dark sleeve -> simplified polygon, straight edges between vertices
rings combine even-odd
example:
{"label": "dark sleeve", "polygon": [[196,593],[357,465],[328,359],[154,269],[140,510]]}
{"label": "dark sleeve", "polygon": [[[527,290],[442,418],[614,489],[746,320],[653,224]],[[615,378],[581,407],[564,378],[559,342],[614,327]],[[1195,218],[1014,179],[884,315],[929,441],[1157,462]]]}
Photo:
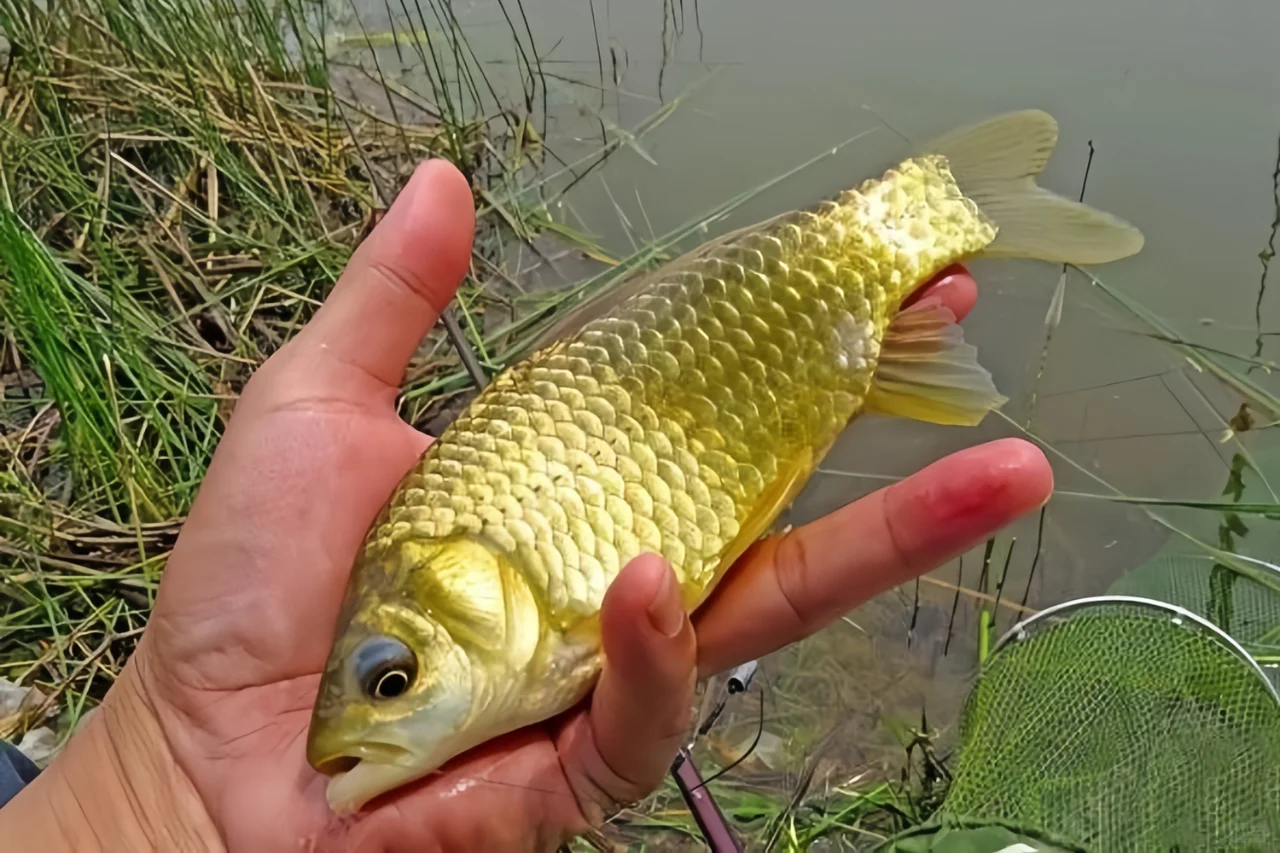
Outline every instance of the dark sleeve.
{"label": "dark sleeve", "polygon": [[0,740],[0,807],[2,807],[39,774],[39,769],[17,748],[6,742]]}

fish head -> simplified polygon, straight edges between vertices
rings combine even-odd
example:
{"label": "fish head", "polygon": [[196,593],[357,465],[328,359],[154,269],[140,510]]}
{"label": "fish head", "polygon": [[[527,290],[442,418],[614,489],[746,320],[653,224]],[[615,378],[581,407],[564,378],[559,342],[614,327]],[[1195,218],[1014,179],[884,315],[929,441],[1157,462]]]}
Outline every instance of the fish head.
{"label": "fish head", "polygon": [[[317,698],[307,739],[307,760],[318,772],[331,777],[327,797],[335,813],[352,812],[379,795],[424,776],[475,744],[478,687],[493,682],[490,663],[504,647],[506,616],[499,554],[471,540],[441,543],[408,542],[399,546],[379,565],[357,566]],[[485,630],[495,622],[496,631]]]}

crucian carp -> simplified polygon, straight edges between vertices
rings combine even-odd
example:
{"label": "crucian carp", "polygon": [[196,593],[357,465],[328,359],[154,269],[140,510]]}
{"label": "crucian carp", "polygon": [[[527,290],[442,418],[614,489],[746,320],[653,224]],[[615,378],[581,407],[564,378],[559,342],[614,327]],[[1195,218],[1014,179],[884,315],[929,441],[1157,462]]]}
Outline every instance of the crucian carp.
{"label": "crucian carp", "polygon": [[701,606],[736,559],[768,530],[809,479],[841,431],[860,413],[872,412],[942,424],[974,425],[1004,401],[950,312],[936,299],[903,302],[946,265],[983,255],[1093,265],[1138,253],[1144,237],[1127,222],[1039,187],[1036,182],[1058,141],[1054,118],[1035,110],[1005,114],[941,137],[881,175],[829,200],[714,239],[664,266],[609,289],[574,311],[548,343],[500,373],[430,447],[394,491],[357,556],[309,728],[307,760],[330,778],[329,805],[342,814],[430,772],[479,743],[564,712],[589,694],[602,665],[599,613],[606,590],[628,561],[648,550],[670,561],[689,612]]}

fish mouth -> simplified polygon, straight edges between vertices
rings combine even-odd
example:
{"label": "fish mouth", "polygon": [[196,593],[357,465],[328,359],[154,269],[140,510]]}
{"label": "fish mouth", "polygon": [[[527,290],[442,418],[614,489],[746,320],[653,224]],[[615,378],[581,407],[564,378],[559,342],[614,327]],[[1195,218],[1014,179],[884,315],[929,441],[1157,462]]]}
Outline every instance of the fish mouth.
{"label": "fish mouth", "polygon": [[332,777],[350,771],[363,761],[370,761],[375,763],[405,766],[413,762],[414,755],[409,749],[398,744],[383,742],[363,742],[356,745],[321,756],[309,760],[315,770],[323,775]]}
{"label": "fish mouth", "polygon": [[331,810],[337,815],[346,815],[361,809],[372,800],[397,788],[425,777],[462,749],[471,746],[473,741],[465,737],[459,742],[457,726],[470,704],[470,695],[462,694],[438,699],[403,719],[368,727],[344,726],[325,723],[311,726],[307,743],[307,761],[316,771],[328,777],[327,798]]}
{"label": "fish mouth", "polygon": [[356,811],[376,797],[425,774],[420,769],[423,765],[418,754],[399,744],[367,741],[317,758],[310,762],[316,771],[330,778],[327,789],[327,797],[331,809],[338,814],[348,814]]}
{"label": "fish mouth", "polygon": [[332,777],[338,777],[353,769],[360,763],[361,759],[353,756],[338,756],[324,760],[314,767],[321,775]]}
{"label": "fish mouth", "polygon": [[331,810],[337,815],[346,815],[357,811],[372,800],[381,795],[426,775],[420,764],[393,764],[377,762],[372,760],[341,757],[328,762],[328,766],[334,768],[326,792],[326,797]]}

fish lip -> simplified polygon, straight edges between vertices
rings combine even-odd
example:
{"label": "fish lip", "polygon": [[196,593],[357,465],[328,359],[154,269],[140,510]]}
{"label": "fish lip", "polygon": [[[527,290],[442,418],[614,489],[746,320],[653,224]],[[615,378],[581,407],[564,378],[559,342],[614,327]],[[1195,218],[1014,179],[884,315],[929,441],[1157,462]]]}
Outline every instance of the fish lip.
{"label": "fish lip", "polygon": [[321,755],[308,757],[308,761],[316,771],[323,775],[336,778],[350,771],[364,761],[370,764],[403,767],[412,767],[416,762],[414,753],[402,745],[385,741],[364,741],[356,745],[343,749],[334,750]]}
{"label": "fish lip", "polygon": [[347,769],[336,773],[329,778],[326,788],[326,799],[331,810],[338,815],[350,815],[361,809],[370,802],[405,784],[428,775],[432,771],[425,771],[416,765],[397,763],[383,763],[365,759],[359,760]]}

